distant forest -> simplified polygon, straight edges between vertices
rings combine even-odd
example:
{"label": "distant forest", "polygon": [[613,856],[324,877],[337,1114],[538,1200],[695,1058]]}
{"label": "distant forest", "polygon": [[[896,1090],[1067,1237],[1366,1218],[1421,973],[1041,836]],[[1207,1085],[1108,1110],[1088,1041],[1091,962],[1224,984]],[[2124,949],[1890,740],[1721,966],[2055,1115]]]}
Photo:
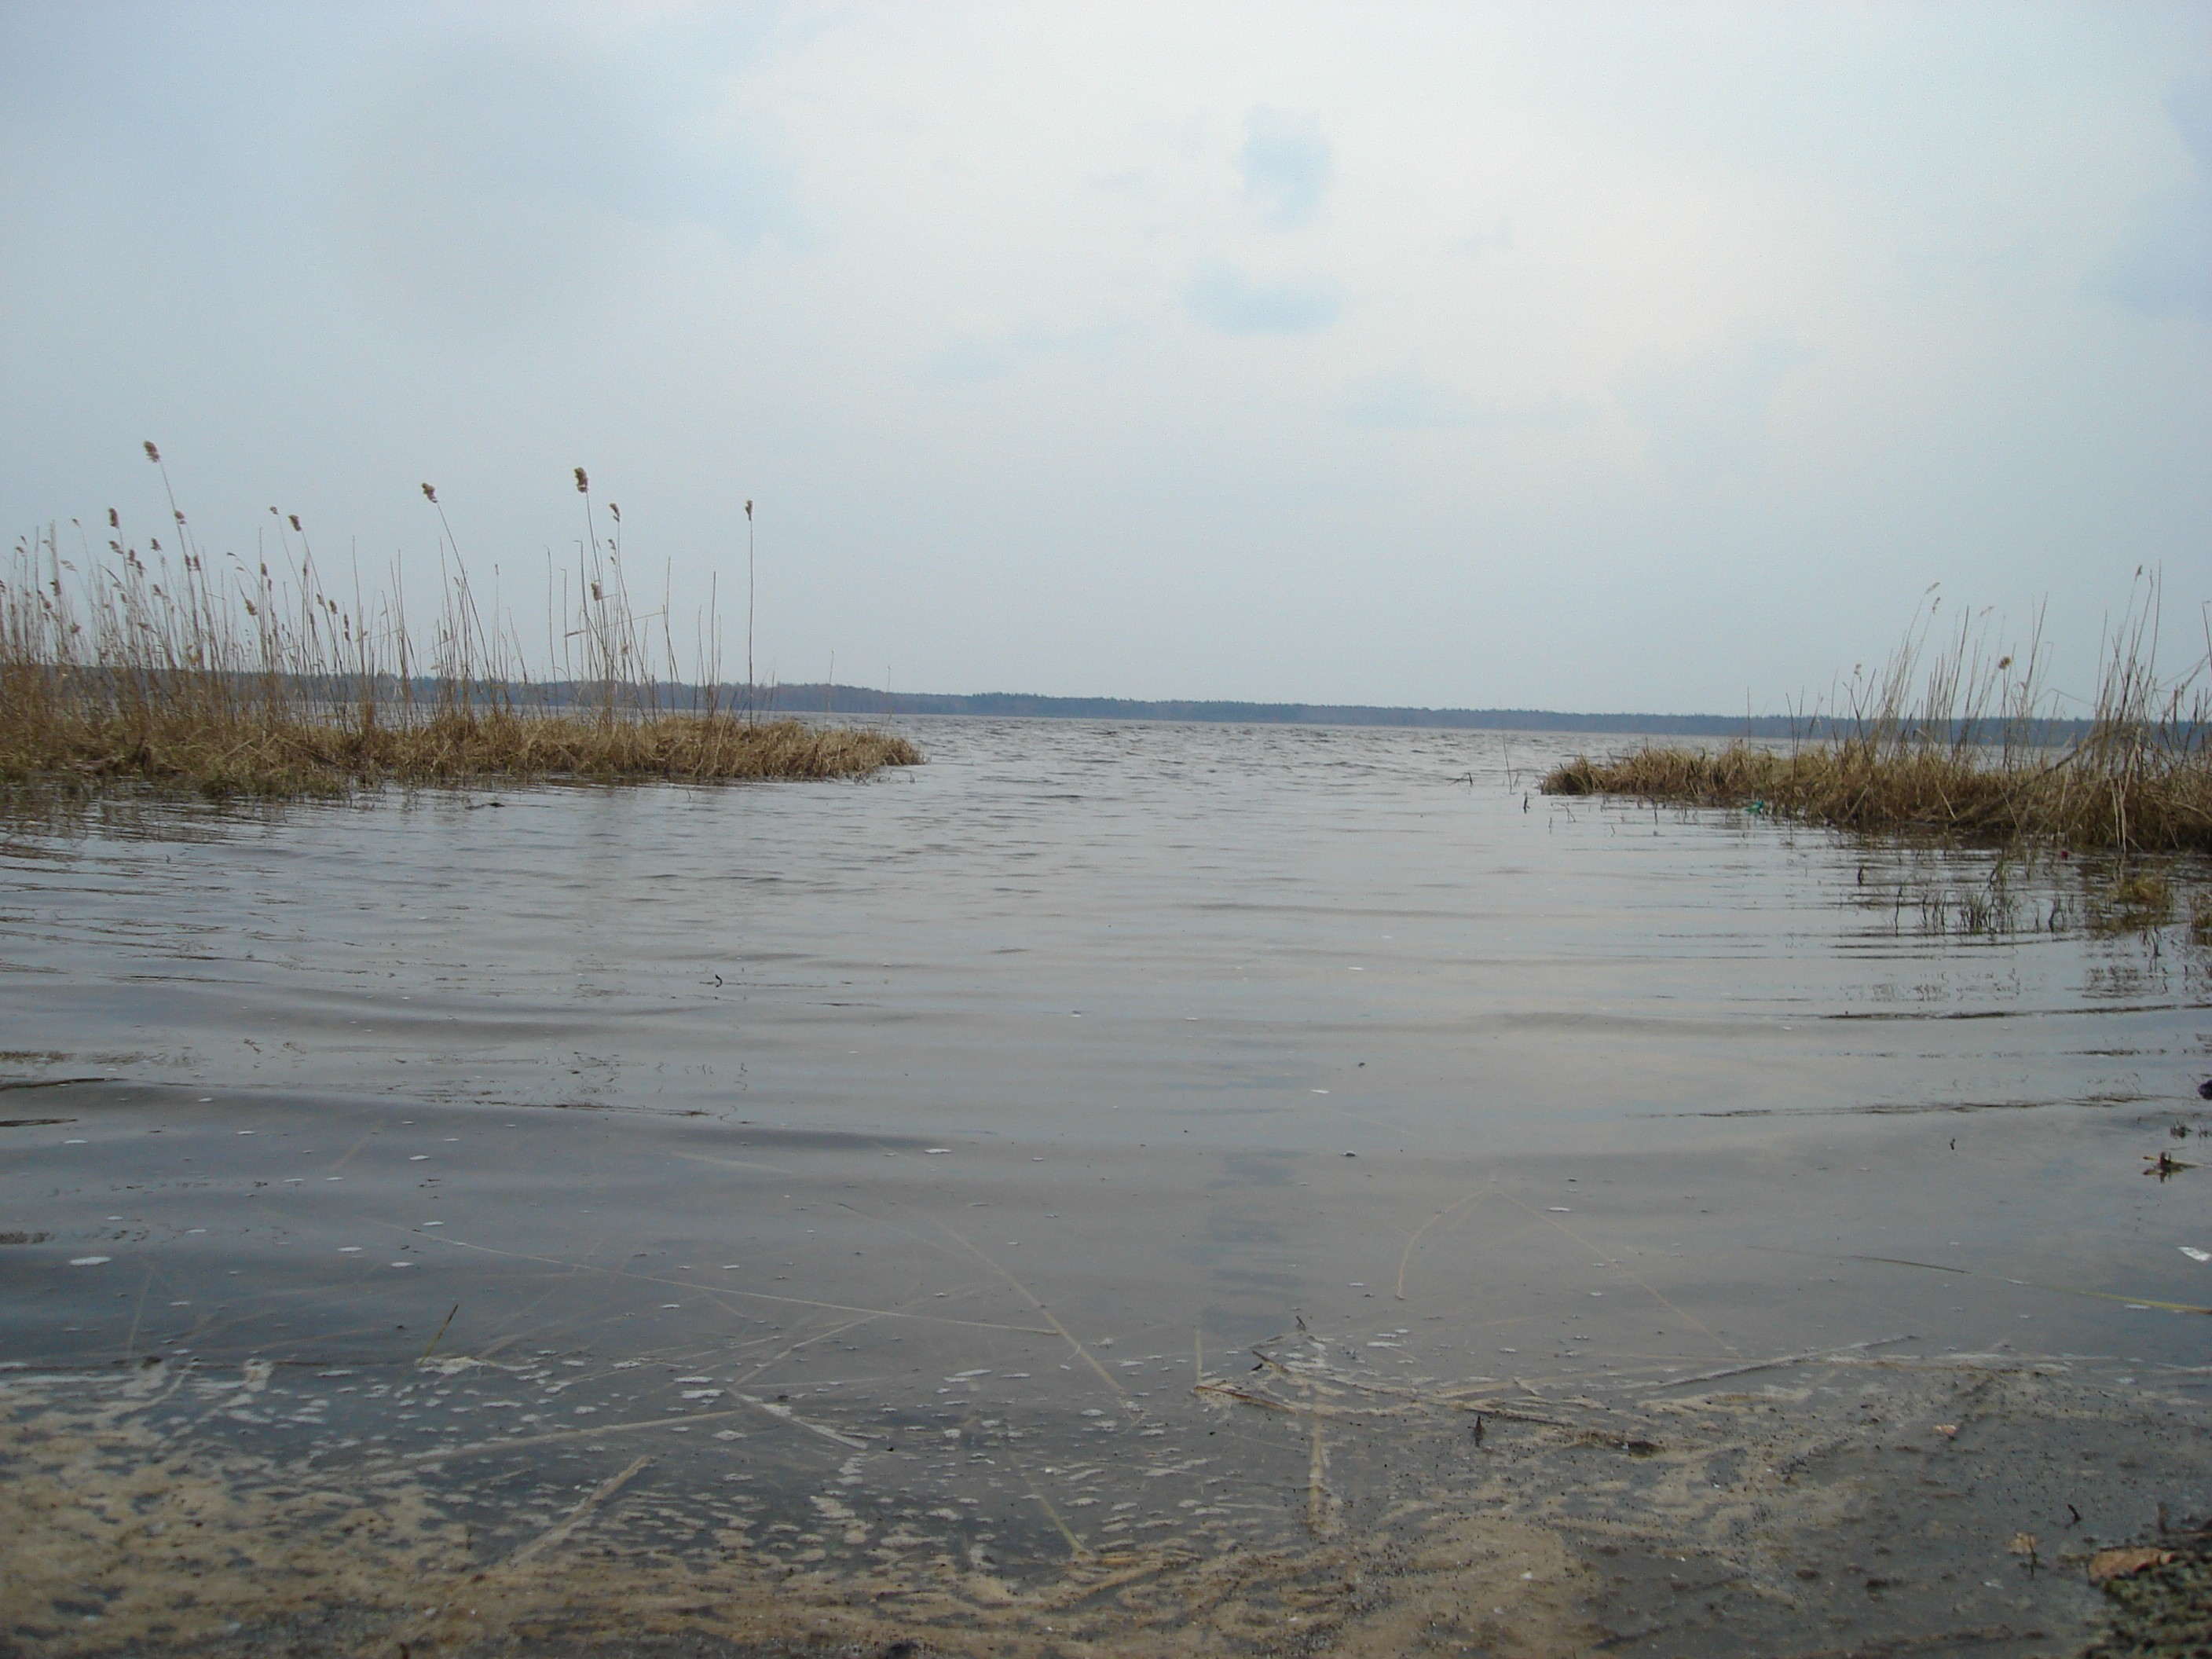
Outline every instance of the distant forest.
{"label": "distant forest", "polygon": [[[1051,696],[1021,693],[936,694],[887,692],[879,688],[811,683],[762,686],[749,699],[744,686],[724,685],[715,690],[719,706],[782,714],[834,714],[860,717],[938,715],[1200,723],[1372,726],[1731,738],[1809,738],[1842,735],[1851,724],[1821,716],[1576,713],[1528,708],[1438,708],[1414,707]],[[2085,720],[2043,720],[2023,736],[2031,743],[2053,744],[2073,741],[2088,730]],[[673,701],[704,700],[704,688],[666,687]],[[590,689],[547,688],[570,690],[579,702],[591,700]],[[2002,729],[1991,721],[1985,736],[1995,741]]]}

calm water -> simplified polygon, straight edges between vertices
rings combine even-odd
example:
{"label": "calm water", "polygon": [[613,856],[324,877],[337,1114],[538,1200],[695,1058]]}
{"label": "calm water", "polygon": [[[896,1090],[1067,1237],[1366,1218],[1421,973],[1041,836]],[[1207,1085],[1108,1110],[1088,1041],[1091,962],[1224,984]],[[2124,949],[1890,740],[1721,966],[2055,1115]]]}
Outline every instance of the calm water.
{"label": "calm water", "polygon": [[[623,1434],[693,1432],[676,1484],[722,1494],[660,1545],[729,1527],[799,1563],[937,1550],[1007,1570],[1146,1539],[1214,1550],[1324,1530],[1385,1489],[1286,1422],[1194,1385],[1291,1373],[1281,1335],[1370,1396],[1653,1399],[1712,1372],[1792,1355],[2003,1355],[2051,1361],[2117,1399],[2200,1400],[2212,1291],[2207,1171],[2145,1176],[2161,1150],[2193,1163],[2212,1058],[2212,980],[2185,935],[2086,929],[2087,871],[2009,878],[2009,928],[1962,934],[1929,908],[1990,890],[1987,860],[1868,848],[1746,817],[1559,803],[1528,793],[1565,742],[1495,733],[912,721],[929,764],[855,786],[533,791],[231,812],[170,808],[11,835],[0,858],[1,1232],[0,1350],[45,1376],[145,1356],[206,1369],[296,1363],[300,1400],[261,1419],[318,1468],[623,1457]],[[2064,1498],[2108,1537],[2141,1527],[2153,1498],[2139,1481]],[[444,1393],[404,1381],[434,1330]],[[2157,1501],[2204,1504],[2194,1464]]]}
{"label": "calm water", "polygon": [[[266,820],[199,813],[7,847],[0,944],[8,1047],[63,1058],[9,1064],[27,1077],[59,1066],[134,1079],[532,1106],[589,1103],[843,1129],[1127,1141],[1186,1132],[1206,1148],[1500,1150],[1685,1144],[1681,1115],[2186,1100],[2208,1065],[2204,963],[2136,939],[2021,932],[1998,940],[1932,936],[1919,922],[1923,880],[1908,862],[1746,821],[1522,799],[1558,742],[1482,734],[917,721],[931,763],[866,784],[700,791],[550,791],[286,810]],[[1961,891],[1984,869],[1933,866]]]}

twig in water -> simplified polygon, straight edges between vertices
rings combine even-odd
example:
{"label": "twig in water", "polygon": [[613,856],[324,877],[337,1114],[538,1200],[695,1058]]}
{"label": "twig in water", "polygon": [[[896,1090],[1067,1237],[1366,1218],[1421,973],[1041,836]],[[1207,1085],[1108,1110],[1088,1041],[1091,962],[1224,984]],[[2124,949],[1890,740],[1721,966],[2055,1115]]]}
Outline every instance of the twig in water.
{"label": "twig in water", "polygon": [[1320,1419],[1316,1416],[1309,1418],[1310,1441],[1308,1517],[1310,1528],[1317,1538],[1329,1532],[1329,1494],[1325,1481],[1327,1457]]}
{"label": "twig in water", "polygon": [[1779,1356],[1769,1359],[1689,1376],[1624,1385],[1629,1389],[1645,1390],[1675,1387],[1723,1379],[1770,1369],[1858,1352],[1914,1340],[1909,1334],[1834,1347]]}
{"label": "twig in water", "polygon": [[2094,1291],[2073,1286],[2026,1280],[1982,1273],[1973,1269],[1942,1264],[1928,1263],[1906,1259],[1856,1255],[1834,1255],[1792,1249],[1787,1247],[1755,1245],[1751,1248],[1837,1261],[1852,1261],[1903,1267],[1991,1279],[2016,1286],[2120,1303],[2124,1305],[2154,1308],[2160,1310],[2212,1316],[2212,1307],[2160,1300],[2155,1298]]}
{"label": "twig in water", "polygon": [[586,1496],[559,1523],[518,1548],[501,1565],[501,1570],[514,1570],[563,1542],[588,1519],[593,1511],[653,1462],[650,1456],[641,1456]]}

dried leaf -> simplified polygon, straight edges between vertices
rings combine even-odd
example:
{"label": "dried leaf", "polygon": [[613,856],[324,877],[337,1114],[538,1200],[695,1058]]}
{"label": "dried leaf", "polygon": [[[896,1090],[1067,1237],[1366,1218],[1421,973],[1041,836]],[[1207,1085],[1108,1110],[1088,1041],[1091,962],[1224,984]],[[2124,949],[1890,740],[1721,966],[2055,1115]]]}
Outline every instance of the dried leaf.
{"label": "dried leaf", "polygon": [[2172,1551],[2154,1547],[2136,1547],[2107,1549],[2096,1552],[2088,1564],[2088,1579],[2093,1583],[2102,1583],[2114,1579],[2128,1577],[2149,1567],[2168,1565],[2177,1558]]}

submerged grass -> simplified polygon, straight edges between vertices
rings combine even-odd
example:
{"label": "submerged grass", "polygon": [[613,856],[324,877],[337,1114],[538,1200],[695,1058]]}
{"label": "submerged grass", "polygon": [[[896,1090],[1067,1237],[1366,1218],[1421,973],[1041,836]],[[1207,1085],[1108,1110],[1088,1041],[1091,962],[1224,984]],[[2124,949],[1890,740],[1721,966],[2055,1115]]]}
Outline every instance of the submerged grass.
{"label": "submerged grass", "polygon": [[536,675],[510,619],[484,617],[440,507],[440,614],[424,644],[410,629],[396,568],[388,591],[365,596],[357,579],[349,605],[326,592],[298,517],[275,514],[279,563],[210,559],[172,500],[173,546],[127,544],[112,509],[104,556],[84,536],[69,557],[54,530],[19,542],[0,585],[0,790],[85,796],[122,785],[261,798],[338,793],[365,787],[552,780],[694,782],[848,777],[921,760],[913,744],[887,732],[760,719],[754,709],[726,707],[705,617],[692,686],[681,683],[668,607],[641,616],[631,603],[622,558],[619,507],[607,504],[615,533],[599,537],[584,471],[576,471],[586,529],[574,569],[548,570],[547,644]]}
{"label": "submerged grass", "polygon": [[[2203,658],[2179,680],[2161,681],[2151,657],[2158,611],[2157,586],[2141,586],[2124,624],[2106,647],[2097,700],[2084,729],[2062,747],[2044,741],[2054,721],[2038,685],[2039,651],[2032,645],[2021,667],[2009,653],[1989,661],[1970,625],[1923,670],[1926,622],[1920,618],[1884,672],[1870,679],[1853,677],[1843,715],[1822,721],[1838,735],[1782,749],[1738,742],[1717,750],[1649,746],[1601,760],[1580,756],[1553,769],[1540,784],[1547,795],[1620,794],[1688,806],[1734,806],[1862,833],[1916,833],[1984,844],[2037,844],[2131,854],[2212,852],[2212,698],[2208,698]],[[2164,910],[2172,900],[2159,876],[2123,877],[2160,886],[2117,896],[2132,908]]]}

